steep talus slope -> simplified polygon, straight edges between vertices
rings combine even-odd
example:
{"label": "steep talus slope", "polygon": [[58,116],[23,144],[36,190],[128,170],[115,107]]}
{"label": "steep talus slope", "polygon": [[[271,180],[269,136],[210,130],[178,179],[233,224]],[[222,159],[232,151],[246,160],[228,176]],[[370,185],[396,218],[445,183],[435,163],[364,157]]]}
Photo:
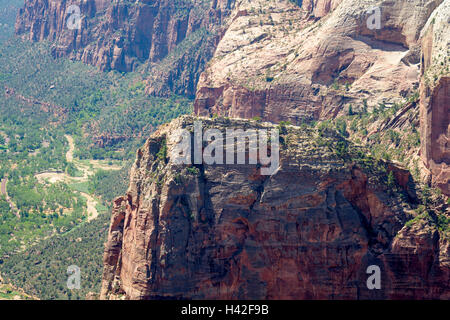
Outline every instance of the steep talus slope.
{"label": "steep talus slope", "polygon": [[[156,298],[263,299],[317,299],[450,298],[450,256],[448,239],[431,220],[406,221],[416,215],[407,201],[405,190],[392,191],[386,185],[386,165],[366,157],[365,150],[349,145],[345,155],[334,153],[344,141],[331,131],[322,131],[308,127],[280,127],[282,145],[279,169],[271,176],[262,176],[259,165],[181,165],[174,162],[172,150],[178,141],[177,130],[185,128],[192,133],[194,120],[202,120],[204,128],[227,129],[276,129],[273,125],[253,121],[198,118],[186,116],[160,128],[138,152],[127,195],[115,200],[108,240],[105,250],[102,298],[152,299]],[[382,290],[368,290],[366,268],[375,264],[382,269]],[[406,172],[404,176],[406,183],[412,178]]]}
{"label": "steep talus slope", "polygon": [[[103,70],[133,71],[138,65],[146,62],[150,64],[161,61],[176,49],[178,45],[184,41],[191,45],[201,47],[191,51],[189,57],[177,56],[172,60],[173,65],[160,72],[160,81],[166,77],[166,85],[148,83],[150,93],[165,94],[171,90],[192,96],[195,92],[195,85],[204,65],[213,54],[217,30],[235,1],[227,0],[214,1],[188,0],[175,1],[167,0],[147,0],[134,2],[106,0],[73,1],[27,0],[24,6],[19,12],[16,23],[16,33],[27,39],[34,41],[51,40],[54,44],[54,56],[59,57],[68,57],[98,66]],[[70,30],[67,25],[71,15],[68,11],[69,7],[74,4],[79,6],[82,18],[81,29]]]}
{"label": "steep talus slope", "polygon": [[[257,116],[270,121],[289,120],[296,124],[309,119],[332,118],[348,104],[359,105],[366,99],[371,107],[382,102],[388,104],[397,102],[412,94],[418,87],[420,46],[419,41],[420,32],[433,11],[442,1],[433,0],[393,1],[355,0],[329,1],[303,1],[303,9],[290,1],[270,1],[266,0],[250,1],[243,0],[236,3],[233,19],[219,45],[209,67],[202,75],[198,87],[195,110],[199,115],[216,114],[248,118]],[[376,21],[376,12],[369,10],[376,6],[380,7],[380,29],[371,29],[371,22]]]}
{"label": "steep talus slope", "polygon": [[450,92],[450,73],[449,69],[450,35],[449,17],[450,11],[450,1],[445,1],[430,18],[424,30],[422,37],[423,50],[422,51],[422,74],[420,91],[421,95],[421,128],[422,144],[421,155],[425,164],[430,170],[432,174],[433,184],[441,188],[444,193],[450,196]]}

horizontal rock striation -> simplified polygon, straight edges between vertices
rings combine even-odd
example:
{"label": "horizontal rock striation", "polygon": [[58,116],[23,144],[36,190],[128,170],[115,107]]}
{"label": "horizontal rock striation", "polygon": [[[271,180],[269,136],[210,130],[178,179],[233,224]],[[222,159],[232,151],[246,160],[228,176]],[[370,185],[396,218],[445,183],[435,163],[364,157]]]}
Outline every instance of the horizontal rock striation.
{"label": "horizontal rock striation", "polygon": [[[115,201],[108,240],[105,250],[101,298],[154,299],[422,299],[449,299],[450,254],[448,241],[429,220],[405,225],[413,211],[401,193],[390,192],[384,182],[380,167],[369,160],[357,159],[364,151],[352,146],[348,146],[350,161],[345,161],[328,147],[343,141],[331,132],[318,132],[313,128],[280,127],[282,144],[279,169],[271,176],[261,175],[261,165],[177,165],[171,155],[177,142],[176,131],[183,128],[192,133],[194,118],[186,115],[160,128],[138,152],[131,174],[131,181],[127,195]],[[196,118],[202,120],[204,128],[229,129],[274,129],[274,125],[238,120]],[[373,264],[381,268],[381,290],[368,290],[366,269]],[[405,185],[410,184],[406,172],[395,171]]]}

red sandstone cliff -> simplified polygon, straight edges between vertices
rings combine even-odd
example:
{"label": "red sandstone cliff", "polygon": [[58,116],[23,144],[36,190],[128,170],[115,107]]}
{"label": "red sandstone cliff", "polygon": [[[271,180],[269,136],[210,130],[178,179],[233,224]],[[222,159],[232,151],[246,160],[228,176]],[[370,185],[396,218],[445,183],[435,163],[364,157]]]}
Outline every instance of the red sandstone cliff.
{"label": "red sandstone cliff", "polygon": [[[159,130],[139,152],[132,174],[128,194],[115,201],[109,236],[105,251],[102,298],[126,297],[133,299],[167,298],[318,299],[424,298],[449,299],[450,260],[448,237],[436,222],[436,216],[419,216],[411,223],[405,222],[418,215],[407,197],[414,197],[409,172],[388,164],[403,192],[392,194],[383,183],[384,175],[350,159],[342,161],[322,141],[336,142],[333,136],[319,138],[315,130],[293,129],[283,148],[280,171],[270,177],[261,176],[256,166],[225,167],[206,165],[188,169],[159,158],[157,154],[176,128],[192,126],[192,118],[180,118]],[[289,120],[297,124],[305,119],[333,118],[348,104],[359,104],[366,98],[371,106],[381,102],[389,104],[403,99],[417,89],[419,82],[420,46],[422,50],[421,108],[422,158],[432,174],[433,183],[449,195],[448,108],[449,75],[445,50],[448,45],[448,3],[438,0],[381,2],[381,30],[367,29],[368,9],[379,2],[370,0],[304,0],[302,9],[288,0],[271,3],[262,0],[242,1],[223,0],[174,2],[166,0],[131,2],[106,0],[78,1],[27,0],[18,17],[16,33],[33,41],[49,40],[54,42],[54,56],[74,58],[107,70],[132,71],[142,64],[155,75],[148,79],[147,92],[151,94],[179,93],[193,96],[199,75],[207,61],[214,55],[198,86],[195,111],[203,115],[220,114],[234,117],[251,118],[256,116],[272,121]],[[382,290],[373,292],[366,288],[366,267],[373,264],[382,268]],[[65,26],[69,4],[79,4],[83,17],[81,30],[68,30]],[[202,119],[217,128],[266,126],[255,122]],[[99,137],[99,146],[121,137]],[[445,205],[438,214],[447,216]]]}
{"label": "red sandstone cliff", "polygon": [[[74,0],[53,1],[49,0],[26,0],[24,6],[19,12],[16,23],[16,33],[25,39],[36,41],[48,40],[53,42],[55,57],[70,57],[99,67],[103,70],[133,71],[141,64],[147,63],[152,67],[173,52],[179,44],[191,41],[196,48],[187,55],[175,56],[165,68],[155,70],[160,75],[157,83],[149,82],[148,89],[149,93],[166,94],[174,91],[181,94],[193,95],[200,72],[213,53],[219,27],[233,5],[234,1],[230,0],[208,1],[187,0],[174,2],[170,0],[145,0],[134,3],[125,1],[101,0],[90,0],[86,1]],[[81,29],[69,30],[67,23],[70,15],[67,8],[74,4],[80,7],[82,19]]]}
{"label": "red sandstone cliff", "polygon": [[303,1],[302,2],[302,8],[303,8],[309,12],[310,12],[312,16],[320,18],[325,16],[331,11],[335,9],[342,1],[343,0],[305,0]]}
{"label": "red sandstone cliff", "polygon": [[[449,168],[450,154],[448,142],[449,107],[448,70],[448,35],[449,3],[435,0],[425,1],[399,1],[385,2],[353,0],[332,1],[328,0],[303,1],[302,9],[288,0],[267,5],[264,1],[242,1],[237,4],[231,20],[210,64],[200,78],[194,107],[196,115],[220,115],[250,119],[256,117],[275,122],[287,120],[297,124],[307,120],[332,119],[347,110],[349,105],[357,108],[367,102],[369,106],[392,105],[403,101],[417,91],[421,81],[421,116],[422,158],[432,174],[433,184],[449,195],[450,175]],[[370,17],[376,17],[374,7],[380,8],[380,29],[371,29],[367,23]],[[421,77],[420,66],[426,75]]]}
{"label": "red sandstone cliff", "polygon": [[421,72],[422,76],[420,88],[421,98],[421,155],[425,164],[432,174],[432,184],[440,188],[447,196],[450,196],[450,99],[450,78],[448,54],[450,43],[449,35],[450,33],[450,27],[448,22],[450,9],[450,3],[447,1],[442,4],[430,18],[428,23],[424,30],[422,37],[422,61]]}
{"label": "red sandstone cliff", "polygon": [[[138,152],[127,195],[115,201],[108,240],[105,250],[101,298],[156,299],[160,298],[185,299],[450,299],[450,256],[448,236],[439,231],[433,219],[418,218],[412,223],[404,223],[417,215],[402,195],[403,191],[390,193],[385,184],[384,164],[361,158],[361,150],[350,145],[348,159],[344,161],[332,151],[339,138],[330,132],[320,132],[311,128],[289,127],[283,134],[279,169],[273,176],[262,176],[258,165],[200,165],[195,167],[175,164],[171,155],[176,142],[175,131],[182,128],[192,131],[194,117],[182,117],[160,128]],[[276,128],[272,125],[239,120],[201,118],[205,128],[229,129]],[[369,290],[366,285],[368,265],[378,265],[382,271],[382,290]]]}

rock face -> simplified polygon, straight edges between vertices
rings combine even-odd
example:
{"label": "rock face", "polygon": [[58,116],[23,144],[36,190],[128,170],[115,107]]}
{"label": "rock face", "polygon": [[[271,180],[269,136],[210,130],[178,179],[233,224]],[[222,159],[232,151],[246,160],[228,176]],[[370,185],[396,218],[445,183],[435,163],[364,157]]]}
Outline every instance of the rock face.
{"label": "rock face", "polygon": [[[432,0],[395,1],[353,0],[330,1],[326,0],[303,1],[303,8],[287,0],[274,2],[245,0],[237,3],[224,36],[219,44],[210,65],[202,75],[198,87],[194,111],[200,115],[216,114],[244,118],[260,117],[273,122],[284,120],[299,123],[306,120],[332,118],[348,105],[362,105],[363,99],[375,106],[379,103],[391,104],[402,100],[413,93],[419,87],[420,33],[431,14],[442,1]],[[378,6],[379,10],[371,10]]]}
{"label": "rock face", "polygon": [[[365,152],[349,145],[347,160],[330,151],[343,141],[329,131],[319,132],[312,128],[282,127],[279,169],[271,176],[261,175],[261,165],[188,165],[176,164],[173,157],[178,128],[192,132],[194,120],[201,120],[204,128],[215,128],[222,132],[226,129],[274,129],[273,125],[253,121],[197,118],[186,116],[160,128],[137,154],[127,195],[115,201],[108,240],[105,251],[101,298],[158,299],[397,299],[450,298],[450,256],[448,238],[442,236],[435,225],[427,220],[405,225],[413,211],[398,193],[390,194],[384,182],[385,176],[378,165],[359,158]],[[373,264],[381,269],[381,290],[368,290],[366,269]],[[409,179],[404,175],[405,185]]]}
{"label": "rock face", "polygon": [[302,8],[303,8],[309,12],[312,16],[320,18],[325,16],[331,11],[335,9],[342,1],[343,0],[306,0],[302,1]]}
{"label": "rock face", "polygon": [[[333,118],[351,105],[356,109],[367,101],[370,107],[383,103],[387,105],[402,101],[417,91],[420,81],[421,111],[422,159],[432,175],[432,183],[449,195],[449,95],[448,51],[448,1],[436,0],[389,1],[361,0],[306,0],[302,1],[232,0],[184,0],[175,2],[168,0],[130,2],[107,0],[67,0],[61,1],[39,0],[27,0],[17,16],[16,33],[22,37],[33,41],[50,40],[54,45],[53,53],[57,57],[65,56],[98,66],[103,70],[133,71],[137,69],[146,75],[146,90],[147,94],[164,96],[176,93],[195,98],[194,111],[199,115],[222,115],[249,119],[255,117],[274,122],[286,120],[296,123],[312,120]],[[79,6],[82,18],[80,30],[69,30],[67,24],[71,15],[67,8],[74,4]],[[99,145],[105,145],[104,138],[98,138]]]}
{"label": "rock face", "polygon": [[[54,56],[59,57],[69,57],[99,67],[103,70],[131,71],[146,62],[151,66],[159,62],[175,51],[180,44],[187,43],[197,48],[187,52],[188,57],[175,54],[173,59],[162,69],[158,69],[159,81],[165,80],[164,84],[149,82],[148,92],[162,94],[169,91],[192,96],[195,92],[196,84],[204,65],[212,55],[216,44],[217,30],[233,5],[234,0],[213,0],[209,1],[187,0],[174,2],[169,0],[146,0],[134,2],[111,0],[90,0],[86,1],[74,0],[53,1],[49,0],[26,0],[24,6],[19,12],[16,23],[16,34],[33,41],[48,40],[54,42]],[[79,6],[82,20],[80,29],[70,30],[68,24],[73,14],[69,9],[71,5]]]}
{"label": "rock face", "polygon": [[433,185],[437,186],[448,196],[450,196],[450,78],[448,52],[450,45],[450,27],[448,22],[450,9],[450,3],[447,1],[442,4],[430,18],[424,30],[422,37],[422,55],[421,104],[421,145],[422,149],[421,155],[425,164],[432,173]]}

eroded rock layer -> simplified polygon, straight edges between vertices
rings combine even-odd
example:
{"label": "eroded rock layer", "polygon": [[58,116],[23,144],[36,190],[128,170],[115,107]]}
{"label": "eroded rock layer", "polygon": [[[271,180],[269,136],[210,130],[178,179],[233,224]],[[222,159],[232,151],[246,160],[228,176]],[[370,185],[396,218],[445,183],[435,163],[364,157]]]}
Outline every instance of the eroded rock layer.
{"label": "eroded rock layer", "polygon": [[[449,242],[429,220],[405,224],[414,214],[405,198],[412,183],[408,172],[391,168],[405,191],[392,192],[386,187],[384,166],[364,159],[363,150],[349,145],[349,160],[345,161],[328,147],[344,142],[330,131],[318,133],[315,129],[294,127],[282,128],[279,170],[271,176],[261,175],[261,165],[177,165],[172,157],[178,129],[193,131],[194,117],[182,117],[159,129],[138,153],[131,175],[131,182],[127,195],[115,201],[108,240],[105,251],[102,298],[159,299],[392,299],[450,298],[450,261]],[[275,129],[272,125],[239,120],[201,118],[204,128],[227,129]],[[381,268],[381,290],[368,290],[366,269],[373,264]],[[226,144],[225,151],[232,147]]]}
{"label": "eroded rock layer", "polygon": [[302,8],[290,0],[273,1],[243,1],[237,2],[226,32],[218,46],[210,65],[202,75],[198,86],[195,108],[196,113],[200,115],[216,114],[244,118],[260,117],[273,122],[288,120],[295,124],[306,120],[332,118],[349,105],[361,105],[365,99],[372,107],[382,103],[389,105],[402,100],[417,90],[419,83],[420,33],[431,14],[442,1],[434,0],[393,1],[355,0],[333,0],[303,1]]}

